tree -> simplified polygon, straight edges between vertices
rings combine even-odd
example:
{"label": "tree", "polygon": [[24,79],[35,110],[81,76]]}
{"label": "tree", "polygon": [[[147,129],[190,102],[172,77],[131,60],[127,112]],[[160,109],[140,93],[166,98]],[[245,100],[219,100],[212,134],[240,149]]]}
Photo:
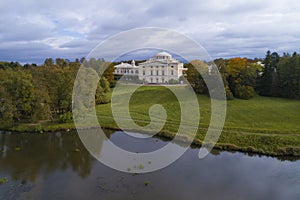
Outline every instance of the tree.
{"label": "tree", "polygon": [[9,103],[13,111],[13,118],[19,121],[22,119],[30,119],[33,113],[34,87],[32,83],[32,77],[29,72],[19,68],[14,69],[8,68],[0,71],[0,77],[2,77],[0,81],[0,85],[2,86],[2,95],[4,95],[4,104]]}
{"label": "tree", "polygon": [[51,58],[47,58],[44,62],[44,66],[48,67],[52,67],[54,64],[53,59]]}
{"label": "tree", "polygon": [[33,121],[45,120],[49,120],[51,117],[51,111],[49,101],[50,103],[50,98],[47,91],[46,92],[45,88],[35,88],[35,93],[34,112],[32,118]]}
{"label": "tree", "polygon": [[278,64],[278,68],[280,80],[281,92],[281,96],[289,98],[295,98],[299,99],[300,97],[300,57],[295,51],[291,57],[286,56],[281,59],[280,60]]}
{"label": "tree", "polygon": [[249,61],[245,58],[233,58],[228,60],[226,71],[227,76],[228,86],[230,90],[235,97],[243,99],[247,99],[251,98],[254,94],[255,81],[256,77],[256,69],[257,71],[256,65],[252,64],[247,62]]}
{"label": "tree", "polygon": [[233,100],[234,98],[233,94],[230,89],[229,86],[228,80],[227,80],[229,75],[228,74],[228,60],[220,58],[215,60],[214,59],[214,63],[217,67],[221,75],[225,88],[226,96],[227,100]]}
{"label": "tree", "polygon": [[60,58],[56,58],[56,65],[59,67],[64,68],[68,66],[68,62],[65,60]]}
{"label": "tree", "polygon": [[[26,64],[22,67],[19,63],[9,62],[0,62],[0,126],[4,128],[7,126],[11,127],[16,122],[27,122],[54,119],[64,119],[72,114],[72,94],[74,82],[78,71],[81,65],[79,59],[73,62],[59,58],[56,59],[54,64],[52,58],[47,58],[42,66]],[[107,79],[103,76],[100,80],[96,91],[97,95],[96,99],[98,103],[105,103],[110,102],[106,95],[110,90],[110,84]],[[90,63],[85,60],[86,66],[89,71],[94,73],[89,73],[89,75],[93,75],[93,79],[97,77],[97,71],[100,65],[104,63],[108,66],[110,64],[101,60],[92,59]],[[88,91],[91,89],[92,85],[88,85],[84,88]],[[110,77],[112,72],[106,72],[106,76]],[[90,76],[86,82],[89,83]],[[89,109],[89,105],[82,105],[88,107]]]}
{"label": "tree", "polygon": [[14,114],[16,109],[13,104],[12,101],[12,100],[8,93],[6,92],[6,88],[0,85],[0,123],[1,127],[6,128],[12,127],[13,126],[14,118]]}
{"label": "tree", "polygon": [[264,66],[263,65],[262,75],[258,78],[258,82],[257,89],[260,95],[267,96],[279,96],[280,92],[279,83],[279,79],[277,71],[277,65],[279,61],[279,56],[277,52],[273,52],[272,55],[270,51],[267,51],[266,57],[265,58],[263,62]]}
{"label": "tree", "polygon": [[106,78],[110,85],[110,87],[114,87],[116,83],[115,84],[114,75],[114,65],[111,63],[107,63],[106,61],[106,64],[102,64],[104,65],[99,67],[107,67],[103,74],[104,77]]}
{"label": "tree", "polygon": [[[194,60],[187,64],[185,64],[186,69],[187,67],[187,73],[186,71],[187,76],[187,80],[196,93],[203,94],[208,94],[208,90],[204,80],[202,76],[207,76],[208,74],[208,65],[205,63],[199,60]],[[199,72],[200,70],[201,74]]]}

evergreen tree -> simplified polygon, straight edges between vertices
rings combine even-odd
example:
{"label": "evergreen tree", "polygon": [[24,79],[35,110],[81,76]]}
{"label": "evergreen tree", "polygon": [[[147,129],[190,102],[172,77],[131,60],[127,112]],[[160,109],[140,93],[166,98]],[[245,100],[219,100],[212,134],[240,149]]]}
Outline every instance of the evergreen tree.
{"label": "evergreen tree", "polygon": [[279,61],[279,55],[275,52],[271,53],[270,51],[267,51],[267,53],[263,63],[264,64],[262,74],[258,79],[257,89],[260,95],[267,96],[280,96],[279,80],[277,72],[277,65]]}
{"label": "evergreen tree", "polygon": [[286,57],[282,58],[278,64],[278,68],[280,79],[280,83],[282,91],[282,95],[283,97],[292,98],[300,98],[300,57],[295,51],[291,57]]}

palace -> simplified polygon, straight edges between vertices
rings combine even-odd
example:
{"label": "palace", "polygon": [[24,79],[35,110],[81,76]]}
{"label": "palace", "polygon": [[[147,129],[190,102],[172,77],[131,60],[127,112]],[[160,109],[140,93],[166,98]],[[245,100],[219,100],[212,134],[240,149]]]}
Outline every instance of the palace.
{"label": "palace", "polygon": [[115,66],[115,75],[126,75],[137,76],[140,81],[144,83],[162,83],[179,82],[181,77],[185,74],[186,68],[184,68],[182,63],[172,57],[170,53],[164,52],[160,52],[153,57],[146,61],[136,66],[134,61],[130,64],[126,63],[122,63]]}
{"label": "palace", "polygon": [[115,66],[114,74],[117,75],[138,75],[138,71],[139,67],[135,65],[135,61],[134,60],[130,63],[132,64],[124,63],[123,62],[120,64]]}

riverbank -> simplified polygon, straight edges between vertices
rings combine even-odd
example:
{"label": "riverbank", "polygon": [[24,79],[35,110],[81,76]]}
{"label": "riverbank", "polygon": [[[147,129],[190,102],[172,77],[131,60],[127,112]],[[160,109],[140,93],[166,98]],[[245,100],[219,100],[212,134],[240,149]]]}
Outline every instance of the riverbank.
{"label": "riverbank", "polygon": [[[291,100],[279,98],[270,98],[257,96],[249,100],[241,100],[237,99],[227,102],[227,115],[225,125],[221,135],[215,147],[216,149],[237,151],[274,156],[300,156],[300,100]],[[158,135],[170,139],[174,136],[178,129],[180,122],[180,108],[175,96],[169,90],[164,87],[158,87],[144,86],[137,90],[131,98],[130,105],[130,111],[131,117],[137,125],[144,126],[150,123],[150,119],[148,112],[149,108],[155,104],[159,104],[163,105],[167,113],[167,119],[163,128]],[[27,132],[37,132],[41,133],[51,131],[69,131],[75,129],[74,123],[67,123],[61,124],[57,122],[49,122],[45,121],[37,124],[18,124],[8,131]],[[198,95],[201,117],[196,137],[193,141],[193,145],[197,146],[201,146],[205,136],[210,120],[210,98],[204,95]],[[116,130],[120,130],[113,117],[111,109],[111,104],[103,104],[96,107],[96,113],[101,127]],[[157,116],[152,119],[157,121],[161,116]],[[189,133],[187,133],[185,140],[189,139]],[[119,116],[122,117],[122,113],[115,113]]]}
{"label": "riverbank", "polygon": [[[218,142],[214,147],[214,149],[230,151],[244,152],[246,153],[262,155],[278,157],[285,156],[300,157],[300,147],[288,145],[284,146],[280,144],[292,142],[298,145],[298,140],[293,142],[294,138],[292,137],[285,138],[286,136],[281,137],[280,135],[276,134],[271,135],[267,135],[264,133],[242,133],[232,131],[224,130],[221,135],[221,137]],[[62,131],[66,132],[75,131],[75,126],[70,124],[55,124],[38,128],[32,129],[32,126],[27,126],[23,124],[22,128],[18,127],[13,129],[4,130],[0,132],[21,132],[36,133],[40,134],[48,132],[53,132]],[[169,132],[165,130],[159,132],[156,136],[170,140],[174,139],[175,133]],[[194,140],[193,138],[191,145],[198,148],[203,146],[204,147],[210,144],[203,144],[203,140],[200,139],[198,134]],[[106,129],[117,131],[122,130],[116,126],[107,124],[100,127]],[[245,145],[241,146],[234,143],[224,143],[219,141],[227,140],[231,137],[231,142],[243,141]],[[190,142],[191,139],[188,135],[184,137],[180,137],[181,142]],[[248,135],[245,137],[241,137],[241,133],[242,134]],[[283,143],[274,142],[279,140]],[[229,138],[228,134],[232,135]],[[204,129],[201,131],[205,131]],[[249,142],[254,141],[256,142]]]}

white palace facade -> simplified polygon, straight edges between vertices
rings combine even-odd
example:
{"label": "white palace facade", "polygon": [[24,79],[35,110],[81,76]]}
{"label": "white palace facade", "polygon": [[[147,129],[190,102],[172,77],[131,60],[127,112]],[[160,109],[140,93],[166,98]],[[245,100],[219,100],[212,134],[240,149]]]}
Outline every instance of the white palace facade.
{"label": "white palace facade", "polygon": [[116,75],[138,75],[139,73],[138,71],[139,67],[135,65],[135,61],[134,60],[130,63],[132,64],[127,63],[123,63],[123,62],[120,64],[115,66],[114,73]]}
{"label": "white palace facade", "polygon": [[162,83],[160,84],[168,83],[173,80],[174,81],[179,82],[181,77],[185,74],[186,68],[184,68],[182,63],[172,57],[170,53],[164,52],[160,52],[153,57],[146,61],[141,63],[137,67],[134,61],[130,64],[126,63],[122,63],[115,66],[115,71],[113,72],[117,75],[122,75],[137,76],[140,81],[144,83]]}

